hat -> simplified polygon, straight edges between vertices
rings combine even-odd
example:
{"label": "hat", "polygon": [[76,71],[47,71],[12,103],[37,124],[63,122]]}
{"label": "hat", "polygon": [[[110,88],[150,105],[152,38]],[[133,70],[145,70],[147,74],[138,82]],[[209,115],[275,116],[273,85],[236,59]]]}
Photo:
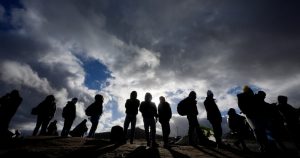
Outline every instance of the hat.
{"label": "hat", "polygon": [[207,96],[212,96],[213,94],[214,93],[210,90],[207,91]]}

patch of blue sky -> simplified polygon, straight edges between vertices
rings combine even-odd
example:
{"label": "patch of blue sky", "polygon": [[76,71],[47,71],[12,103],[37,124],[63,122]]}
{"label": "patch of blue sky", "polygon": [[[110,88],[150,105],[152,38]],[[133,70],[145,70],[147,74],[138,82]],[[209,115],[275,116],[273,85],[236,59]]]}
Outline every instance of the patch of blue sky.
{"label": "patch of blue sky", "polygon": [[108,86],[109,86],[110,83],[108,81],[109,78],[112,78],[111,73],[107,67],[103,64],[97,60],[91,59],[81,59],[81,61],[83,65],[84,70],[86,74],[84,83],[88,88],[96,90],[100,90]]}
{"label": "patch of blue sky", "polygon": [[23,8],[23,6],[20,2],[19,0],[1,0],[0,3],[0,4],[4,9],[5,11],[3,16],[4,16],[2,21],[0,21],[0,31],[8,31],[16,29],[18,29],[10,23],[10,22],[12,11],[15,8]]}
{"label": "patch of blue sky", "polygon": [[[125,112],[123,113],[118,110],[118,103],[117,102],[114,98],[107,103],[109,108],[110,106],[111,108],[112,116],[112,120],[115,120],[120,118],[124,116],[125,116]],[[126,106],[124,105],[119,105],[120,106]]]}

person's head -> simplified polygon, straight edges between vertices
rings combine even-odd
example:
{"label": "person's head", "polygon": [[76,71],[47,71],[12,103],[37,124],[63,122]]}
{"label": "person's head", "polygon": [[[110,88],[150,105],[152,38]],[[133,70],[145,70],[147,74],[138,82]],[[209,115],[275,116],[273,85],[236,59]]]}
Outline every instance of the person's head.
{"label": "person's head", "polygon": [[74,97],[76,98],[72,98],[71,102],[74,104],[76,104],[78,100],[78,98]]}
{"label": "person's head", "polygon": [[99,102],[103,102],[103,96],[99,94],[96,94],[94,98],[95,98],[95,101]]}
{"label": "person's head", "polygon": [[192,91],[190,92],[188,97],[194,100],[197,98],[196,93],[195,91]]}
{"label": "person's head", "polygon": [[151,94],[147,92],[145,95],[145,101],[151,101],[152,99],[152,95]]}
{"label": "person's head", "polygon": [[258,91],[257,95],[258,95],[260,99],[264,100],[266,96],[266,93],[263,91]]}
{"label": "person's head", "polygon": [[252,94],[253,95],[254,94],[252,89],[247,85],[245,85],[243,89],[244,94],[245,93]]}
{"label": "person's head", "polygon": [[207,97],[212,98],[213,98],[214,95],[212,91],[210,90],[208,90],[207,93]]}
{"label": "person's head", "polygon": [[287,96],[278,96],[278,103],[281,104],[287,104],[288,98]]}
{"label": "person's head", "polygon": [[55,101],[55,99],[54,95],[48,95],[46,98],[46,100],[51,102]]}
{"label": "person's head", "polygon": [[164,103],[165,101],[165,97],[161,96],[160,95],[160,99],[159,97],[161,103]]}
{"label": "person's head", "polygon": [[10,94],[12,97],[18,97],[19,95],[19,91],[17,90],[12,90]]}
{"label": "person's head", "polygon": [[137,92],[136,91],[132,91],[130,95],[130,99],[136,99],[137,97]]}
{"label": "person's head", "polygon": [[230,116],[237,114],[236,113],[235,109],[233,108],[231,108],[229,109],[227,114]]}

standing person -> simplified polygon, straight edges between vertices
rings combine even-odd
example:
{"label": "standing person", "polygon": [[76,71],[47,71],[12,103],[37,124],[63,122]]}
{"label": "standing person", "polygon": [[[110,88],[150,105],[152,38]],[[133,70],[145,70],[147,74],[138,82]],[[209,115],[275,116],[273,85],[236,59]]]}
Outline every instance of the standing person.
{"label": "standing person", "polygon": [[207,114],[207,119],[211,124],[213,128],[214,136],[216,140],[217,146],[219,147],[223,147],[224,145],[221,138],[222,136],[222,126],[221,128],[222,119],[221,114],[216,103],[215,102],[214,96],[212,91],[210,90],[207,91],[207,96],[204,102],[204,106],[206,110]]}
{"label": "standing person", "polygon": [[202,145],[207,145],[208,141],[209,142],[208,138],[205,137],[202,130],[201,130],[197,117],[198,113],[197,104],[196,97],[197,99],[196,92],[192,91],[188,94],[190,95],[179,103],[180,104],[184,107],[185,111],[185,113],[187,116],[188,121],[189,125],[188,135],[189,137],[189,144],[192,145],[196,145],[196,143],[193,138],[194,129],[196,131],[198,137],[199,143],[204,144]]}
{"label": "standing person", "polygon": [[130,140],[130,144],[133,144],[133,140],[135,131],[136,120],[136,116],[138,113],[138,109],[140,105],[140,101],[137,98],[137,93],[136,91],[132,91],[130,95],[130,99],[127,99],[126,104],[125,102],[126,113],[126,117],[124,123],[124,134],[127,142],[127,131],[130,123],[131,123]]}
{"label": "standing person", "polygon": [[297,109],[292,106],[289,104],[288,103],[288,97],[284,96],[278,96],[278,104],[277,106],[279,110],[282,115],[287,126],[288,131],[291,135],[291,136],[295,143],[298,149],[300,149],[300,137],[299,133],[300,133],[299,115]]}
{"label": "standing person", "polygon": [[100,117],[102,115],[103,111],[103,96],[99,94],[98,94],[96,95],[95,96],[95,100],[85,111],[87,116],[90,116],[90,120],[92,124],[92,126],[89,132],[88,136],[89,138],[93,138],[95,136],[95,132],[97,128]]}
{"label": "standing person", "polygon": [[[147,144],[147,146],[157,147],[159,145],[155,142],[156,130],[156,123],[158,115],[157,113],[157,109],[155,103],[151,102],[152,98],[152,96],[150,93],[146,93],[145,97],[145,101],[142,102],[139,109],[142,114],[144,123],[145,133]],[[151,136],[149,133],[149,128],[150,126],[150,130]]]}
{"label": "standing person", "polygon": [[163,136],[164,146],[165,148],[169,147],[169,143],[168,140],[170,132],[170,126],[169,122],[172,116],[172,112],[169,103],[164,100],[166,99],[162,96],[158,99],[160,99],[160,104],[158,106],[158,113],[159,121],[162,127]]}
{"label": "standing person", "polygon": [[76,117],[76,107],[75,103],[76,104],[78,100],[77,98],[73,98],[72,100],[67,103],[67,104],[63,109],[62,116],[65,120],[64,121],[64,126],[62,130],[61,135],[63,137],[67,137],[70,131],[72,125]]}
{"label": "standing person", "polygon": [[33,109],[32,113],[37,115],[37,121],[36,126],[33,132],[33,136],[37,135],[38,132],[40,127],[41,127],[40,135],[45,135],[46,133],[47,128],[50,121],[53,117],[55,113],[56,109],[55,97],[52,95],[48,95],[45,99],[45,100],[40,103],[37,107]]}
{"label": "standing person", "polygon": [[234,108],[230,108],[228,111],[228,125],[232,133],[237,135],[237,141],[233,143],[233,144],[239,148],[241,147],[239,145],[241,144],[243,148],[242,147],[243,151],[249,151],[249,150],[246,145],[244,140],[245,140],[249,132],[249,129],[247,125],[246,118],[236,113],[236,112]]}
{"label": "standing person", "polygon": [[7,94],[5,96],[1,97],[0,108],[0,137],[7,138],[9,138],[11,134],[10,133],[8,129],[13,116],[14,116],[18,108],[22,102],[22,97],[20,97],[18,90],[14,90]]}

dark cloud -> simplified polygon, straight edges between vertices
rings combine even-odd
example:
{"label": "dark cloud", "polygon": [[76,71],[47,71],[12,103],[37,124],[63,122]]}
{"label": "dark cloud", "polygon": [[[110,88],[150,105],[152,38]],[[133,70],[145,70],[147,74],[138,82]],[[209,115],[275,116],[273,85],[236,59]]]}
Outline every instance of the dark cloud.
{"label": "dark cloud", "polygon": [[[81,97],[83,106],[87,106],[98,91],[90,89],[84,85],[86,73],[82,59],[92,59],[106,66],[111,75],[108,86],[101,90],[114,105],[107,105],[107,109],[112,111],[117,107],[120,112],[124,111],[123,103],[132,89],[142,92],[151,91],[156,95],[163,95],[178,90],[183,91],[196,90],[200,98],[205,96],[206,89],[212,89],[218,98],[221,109],[225,109],[230,106],[236,107],[236,101],[232,95],[227,93],[231,88],[248,84],[253,84],[261,89],[266,90],[271,98],[275,98],[279,94],[284,94],[290,96],[293,103],[298,104],[300,95],[297,90],[300,85],[298,80],[299,76],[300,43],[299,34],[300,18],[299,2],[295,0],[245,1],[231,0],[227,1],[213,0],[209,1],[197,0],[133,1],[107,0],[91,1],[73,0],[44,2],[24,0],[20,2],[22,7],[11,7],[7,16],[8,11],[0,5],[0,63],[13,63],[11,68],[1,66],[1,73],[9,69],[15,72],[29,72],[31,76],[20,77],[16,80],[10,81],[7,75],[18,76],[16,73],[0,74],[0,89],[3,94],[14,87],[21,88],[25,98],[31,98],[25,101],[16,119],[23,123],[32,122],[33,118],[24,119],[32,106],[42,99],[47,92],[58,93],[59,105],[63,106],[67,99],[77,95]],[[174,93],[172,98],[183,98],[185,94]],[[202,117],[204,112],[199,98],[199,109]],[[102,119],[113,121],[122,119],[111,120],[108,115]],[[48,83],[41,89],[40,83]],[[29,79],[34,80],[40,84],[35,84]]]}

